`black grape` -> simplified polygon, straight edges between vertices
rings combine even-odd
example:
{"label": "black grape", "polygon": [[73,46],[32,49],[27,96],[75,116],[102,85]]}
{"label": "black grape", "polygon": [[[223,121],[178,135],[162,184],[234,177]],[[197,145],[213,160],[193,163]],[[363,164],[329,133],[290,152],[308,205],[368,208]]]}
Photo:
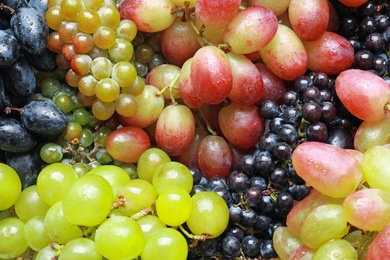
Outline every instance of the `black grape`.
{"label": "black grape", "polygon": [[18,58],[19,56],[19,44],[14,36],[10,30],[0,30],[0,68],[6,68],[13,64]]}
{"label": "black grape", "polygon": [[39,11],[43,13],[44,14],[45,14],[48,8],[47,2],[49,1],[45,0],[30,0],[29,3],[29,5],[35,8]]}
{"label": "black grape", "polygon": [[23,97],[29,97],[33,95],[35,91],[36,87],[36,79],[32,68],[26,58],[22,55],[20,55],[16,62],[15,62],[10,66],[2,70],[2,74],[5,88],[5,90],[10,92],[16,96]]}
{"label": "black grape", "polygon": [[47,41],[49,33],[49,28],[42,13],[36,9],[32,7],[23,7],[16,10],[13,14],[10,21],[11,27],[13,31],[16,38],[20,44],[22,49],[27,52],[31,54],[36,55],[42,52],[47,46]]}
{"label": "black grape", "polygon": [[36,146],[37,142],[35,137],[27,131],[19,121],[13,118],[0,118],[0,149],[7,151],[16,153],[25,152],[32,150]]}
{"label": "black grape", "polygon": [[0,8],[0,16],[5,18],[9,20],[11,17],[13,9],[14,10],[18,9],[22,7],[27,7],[28,5],[28,1],[26,0],[0,0],[0,4],[2,4],[5,6],[2,8]]}
{"label": "black grape", "polygon": [[43,52],[37,55],[26,53],[25,56],[29,62],[31,66],[32,66],[37,70],[41,71],[42,72],[52,72],[58,67],[56,61],[56,53],[52,52],[47,47]]}
{"label": "black grape", "polygon": [[53,103],[50,101],[46,101],[41,100],[37,101],[32,101],[25,106],[23,108],[20,119],[25,128],[34,133],[40,135],[56,135],[60,134],[64,131],[67,126],[68,122],[67,118],[64,112]]}
{"label": "black grape", "polygon": [[12,153],[8,152],[6,155],[6,163],[15,170],[18,174],[22,182],[23,189],[29,186],[36,184],[37,177],[41,169],[41,160],[37,148],[27,152],[21,153]]}

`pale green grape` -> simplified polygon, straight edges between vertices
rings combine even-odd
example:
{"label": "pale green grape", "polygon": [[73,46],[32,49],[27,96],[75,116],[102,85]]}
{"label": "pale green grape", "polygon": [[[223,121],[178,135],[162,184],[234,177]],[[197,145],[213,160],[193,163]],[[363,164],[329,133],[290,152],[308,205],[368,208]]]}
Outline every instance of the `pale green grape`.
{"label": "pale green grape", "polygon": [[191,197],[185,189],[181,187],[173,187],[165,190],[159,195],[156,201],[156,208],[157,214],[164,224],[171,226],[178,226],[184,223],[188,218],[190,214],[192,206],[192,202]]}
{"label": "pale green grape", "polygon": [[105,165],[98,167],[89,171],[88,174],[94,174],[99,175],[106,179],[110,184],[112,188],[113,194],[113,201],[117,201],[117,193],[120,187],[126,183],[131,180],[130,177],[126,171],[120,167],[115,165]]}
{"label": "pale green grape", "polygon": [[143,152],[140,157],[137,164],[137,172],[140,179],[148,180],[151,184],[152,182],[153,176],[154,174],[158,169],[161,165],[167,162],[170,162],[171,160],[169,156],[164,150],[154,147],[152,147]]}
{"label": "pale green grape", "polygon": [[145,239],[146,239],[152,234],[156,231],[167,227],[161,220],[160,218],[154,215],[147,215],[145,216],[140,218],[135,221],[138,223],[142,230],[144,234]]}
{"label": "pale green grape", "polygon": [[151,234],[145,242],[145,246],[142,252],[141,256],[142,260],[153,260],[157,259],[162,260],[173,260],[171,259],[179,260],[183,260],[187,259],[188,251],[188,245],[186,240],[180,232],[172,228],[163,228],[158,230]]}
{"label": "pale green grape", "polygon": [[32,217],[37,216],[44,216],[50,207],[47,203],[46,204],[38,194],[37,185],[31,185],[23,190],[15,204],[15,211],[18,217],[25,222]]}
{"label": "pale green grape", "polygon": [[4,163],[0,163],[0,199],[1,197],[0,204],[0,211],[7,209],[14,205],[22,191],[22,186],[20,178],[16,171],[12,168]]}
{"label": "pale green grape", "polygon": [[47,246],[38,252],[39,253],[35,256],[34,260],[47,260],[56,259],[56,257],[57,251],[48,245],[49,246]]}
{"label": "pale green grape", "polygon": [[120,216],[116,216],[110,218],[106,220],[100,225],[96,231],[95,236],[95,243],[98,250],[105,258],[110,259],[133,259],[137,257],[142,251],[145,243],[144,239],[144,235],[142,230],[135,220],[128,217]]}
{"label": "pale green grape", "polygon": [[112,69],[112,73],[111,77],[118,83],[121,88],[126,88],[131,87],[135,80],[137,75],[137,73],[136,69],[134,65],[128,61],[120,61],[114,65]]}
{"label": "pale green grape", "polygon": [[192,207],[190,215],[186,222],[187,225],[191,232],[197,235],[205,235],[211,238],[217,237],[223,233],[227,226],[229,221],[229,211],[226,203],[222,197],[216,193],[212,191],[203,191],[197,193],[192,196]]}
{"label": "pale green grape", "polygon": [[282,260],[284,259],[288,259],[291,255],[299,246],[303,245],[303,244],[300,238],[296,235],[290,232],[290,231],[287,227],[283,226],[278,226],[273,233],[273,238],[272,236],[274,248],[275,251]]}
{"label": "pale green grape", "polygon": [[77,226],[69,222],[65,217],[63,213],[62,206],[62,201],[58,201],[58,202],[51,206],[46,215],[44,220],[46,232],[49,237],[52,241],[55,241],[60,244],[65,244],[69,241],[75,238],[82,237],[82,233],[81,229]]}
{"label": "pale green grape", "polygon": [[315,208],[308,214],[306,218],[303,222],[300,232],[300,238],[304,244],[311,248],[318,248],[328,241],[332,239],[336,239],[341,238],[347,234],[349,230],[349,225],[347,220],[344,215],[343,208],[341,205],[333,204],[325,204]]}
{"label": "pale green grape", "polygon": [[358,255],[356,250],[355,249],[348,241],[341,239],[334,239],[329,241],[324,244],[319,248],[318,249],[313,256],[313,260],[321,260],[325,259],[330,260],[339,260],[341,259],[356,260],[358,259]]}
{"label": "pale green grape", "polygon": [[109,78],[111,75],[112,68],[112,64],[110,60],[108,58],[104,57],[97,57],[92,61],[91,68],[91,72],[94,77],[98,80],[100,80],[104,78]]}
{"label": "pale green grape", "polygon": [[21,220],[17,218],[8,218],[0,221],[0,259],[10,259],[18,257],[26,251],[28,247],[27,243],[24,236],[24,229],[25,223]]}
{"label": "pale green grape", "polygon": [[65,244],[65,245],[61,250],[58,260],[66,260],[70,259],[75,260],[86,260],[84,259],[93,260],[101,260],[103,256],[99,253],[93,240],[86,238],[76,238]]}
{"label": "pale green grape", "polygon": [[27,221],[24,227],[24,230],[25,238],[30,248],[37,252],[41,250],[50,244],[51,240],[47,234],[46,231],[44,222],[45,218],[44,216],[34,216]]}
{"label": "pale green grape", "polygon": [[193,183],[193,178],[191,172],[188,167],[181,163],[172,161],[171,162],[167,162],[160,166],[153,176],[152,183],[156,190],[158,194],[159,194],[169,187],[181,187],[185,189],[189,194],[192,189]]}
{"label": "pale green grape", "polygon": [[63,214],[69,222],[76,225],[89,226],[94,226],[100,224],[105,220],[109,213],[113,199],[112,198],[112,189],[109,182],[104,177],[94,174],[88,174],[81,177],[75,181],[64,196],[62,206]]}
{"label": "pale green grape", "polygon": [[115,62],[128,61],[130,60],[134,52],[134,48],[131,42],[124,38],[116,38],[115,43],[113,46],[108,49],[109,54],[111,59]]}
{"label": "pale green grape", "polygon": [[376,188],[388,191],[390,191],[390,164],[388,159],[390,158],[390,151],[389,147],[385,146],[374,146],[369,148],[364,152],[361,164],[362,169],[364,178],[371,188]]}
{"label": "pale green grape", "polygon": [[43,199],[43,201],[49,205],[52,205],[57,202],[62,200],[65,194],[72,184],[78,177],[75,171],[68,165],[60,163],[54,163],[47,166],[41,170],[38,176],[37,181],[37,187],[39,196]]}
{"label": "pale green grape", "polygon": [[141,211],[146,208],[150,208],[152,204],[153,204],[157,197],[157,193],[154,187],[148,182],[144,180],[140,179],[133,179],[126,183],[121,187],[119,189],[117,195],[120,198],[125,199],[125,203],[118,208],[126,215],[130,216]]}

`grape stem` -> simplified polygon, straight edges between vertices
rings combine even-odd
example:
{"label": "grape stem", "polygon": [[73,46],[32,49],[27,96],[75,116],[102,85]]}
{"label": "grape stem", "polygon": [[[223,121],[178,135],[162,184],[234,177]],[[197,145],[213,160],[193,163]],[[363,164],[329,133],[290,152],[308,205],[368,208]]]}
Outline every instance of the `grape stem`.
{"label": "grape stem", "polygon": [[204,113],[201,108],[199,109],[198,110],[206,124],[207,129],[209,133],[215,136],[217,136],[217,134],[212,128],[205,116]]}
{"label": "grape stem", "polygon": [[149,215],[154,215],[154,213],[153,204],[150,208],[146,208],[137,213],[134,214],[130,216],[131,219],[136,220],[137,220],[142,217]]}
{"label": "grape stem", "polygon": [[176,88],[175,85],[178,81],[180,76],[180,73],[176,75],[174,79],[170,82],[170,84],[161,89],[158,93],[159,95],[163,94],[169,87],[170,97],[171,101],[173,105],[176,105],[177,103],[173,96],[172,92],[172,88],[174,88],[174,86],[177,90],[177,86]]}
{"label": "grape stem", "polygon": [[206,241],[209,237],[209,235],[205,234],[199,235],[195,235],[190,233],[185,229],[184,228],[181,224],[179,227],[179,228],[182,232],[184,234],[189,238],[194,240],[197,241]]}
{"label": "grape stem", "polygon": [[0,10],[7,9],[11,12],[12,15],[15,11],[14,9],[8,6],[3,4],[4,3],[0,3]]}

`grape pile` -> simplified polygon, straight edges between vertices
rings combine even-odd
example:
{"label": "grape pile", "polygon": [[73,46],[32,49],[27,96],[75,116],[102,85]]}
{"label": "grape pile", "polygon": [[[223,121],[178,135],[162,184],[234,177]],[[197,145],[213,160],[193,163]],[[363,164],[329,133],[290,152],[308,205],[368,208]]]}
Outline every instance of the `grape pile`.
{"label": "grape pile", "polygon": [[390,24],[388,3],[384,0],[281,0],[228,0],[120,0],[5,0],[0,2],[0,197],[0,229],[0,259],[143,259],[220,259],[389,259],[389,176],[388,155],[390,94],[388,49]]}

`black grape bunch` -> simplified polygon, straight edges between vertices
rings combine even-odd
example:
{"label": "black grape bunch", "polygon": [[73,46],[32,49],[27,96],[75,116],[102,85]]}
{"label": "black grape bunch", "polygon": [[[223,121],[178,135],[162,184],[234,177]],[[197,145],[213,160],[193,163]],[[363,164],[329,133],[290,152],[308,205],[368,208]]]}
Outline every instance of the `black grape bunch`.
{"label": "black grape bunch", "polygon": [[52,72],[56,70],[57,66],[55,59],[55,54],[48,50],[47,45],[49,30],[44,16],[47,9],[47,3],[43,0],[0,0],[0,162],[6,163],[15,169],[20,176],[24,187],[34,184],[38,173],[41,168],[39,154],[37,150],[39,143],[46,138],[61,134],[68,124],[67,118],[63,112],[50,101],[34,101],[32,96],[36,93],[37,87],[36,72]]}

